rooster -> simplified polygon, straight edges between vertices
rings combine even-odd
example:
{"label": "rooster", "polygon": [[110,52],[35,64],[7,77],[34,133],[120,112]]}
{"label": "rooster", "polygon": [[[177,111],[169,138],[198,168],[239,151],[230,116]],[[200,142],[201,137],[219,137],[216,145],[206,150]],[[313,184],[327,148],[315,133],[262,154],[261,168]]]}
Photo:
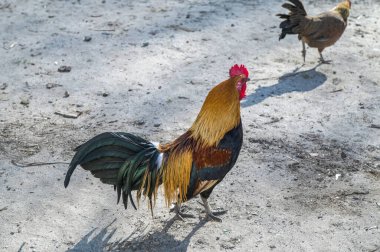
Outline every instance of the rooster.
{"label": "rooster", "polygon": [[217,85],[209,92],[195,121],[188,131],[170,143],[164,144],[154,144],[140,137],[125,132],[109,132],[98,135],[76,148],[76,153],[71,162],[63,185],[68,186],[70,179],[77,165],[81,165],[85,170],[89,170],[95,177],[100,178],[101,182],[113,185],[117,193],[117,204],[122,197],[125,209],[129,200],[132,206],[137,209],[132,196],[132,191],[136,191],[136,197],[138,202],[142,196],[149,198],[148,203],[153,215],[153,208],[156,200],[158,187],[162,184],[167,207],[174,203],[174,209],[178,217],[182,218],[191,216],[180,211],[180,204],[200,194],[207,217],[216,221],[222,221],[216,215],[226,212],[213,213],[209,205],[208,199],[214,188],[221,181],[234,165],[238,157],[242,145],[243,137],[242,125],[240,115],[240,102],[245,96],[249,73],[244,65],[235,65],[229,70],[230,78]]}
{"label": "rooster", "polygon": [[305,43],[314,48],[317,48],[320,55],[320,59],[321,63],[329,63],[329,61],[325,61],[322,55],[322,51],[326,48],[334,44],[341,36],[345,30],[351,6],[351,0],[346,0],[340,3],[331,10],[320,14],[316,16],[308,16],[304,7],[300,0],[287,0],[293,4],[285,3],[282,6],[290,11],[289,14],[276,14],[281,18],[286,20],[280,23],[280,27],[282,31],[278,40],[284,39],[287,34],[298,34],[298,39],[302,41],[303,48],[302,52],[304,63],[306,55]]}

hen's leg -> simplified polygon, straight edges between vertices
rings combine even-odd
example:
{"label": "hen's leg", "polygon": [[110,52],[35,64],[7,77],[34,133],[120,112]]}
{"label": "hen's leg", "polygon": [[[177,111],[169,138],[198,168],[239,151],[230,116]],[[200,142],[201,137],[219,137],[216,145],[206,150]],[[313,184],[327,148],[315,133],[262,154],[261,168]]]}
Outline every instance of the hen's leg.
{"label": "hen's leg", "polygon": [[320,63],[325,64],[330,64],[331,62],[331,60],[327,60],[327,61],[323,58],[322,54],[322,50],[318,50],[320,57]]}
{"label": "hen's leg", "polygon": [[305,43],[303,40],[302,43],[303,51],[302,49],[303,62],[305,65],[306,52]]}

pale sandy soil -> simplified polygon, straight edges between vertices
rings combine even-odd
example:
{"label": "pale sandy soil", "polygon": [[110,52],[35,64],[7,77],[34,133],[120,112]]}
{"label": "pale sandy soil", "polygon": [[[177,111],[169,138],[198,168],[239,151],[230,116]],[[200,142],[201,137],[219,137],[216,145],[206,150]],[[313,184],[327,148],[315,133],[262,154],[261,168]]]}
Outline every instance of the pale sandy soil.
{"label": "pale sandy soil", "polygon": [[[144,1],[99,0],[95,1],[0,1],[0,251],[227,251],[380,251],[380,70],[379,1],[354,1],[347,31],[336,45],[325,50],[324,55],[333,64],[317,66],[318,54],[315,49],[308,49],[307,64],[301,68],[301,45],[293,35],[278,43],[279,21],[274,15],[281,11],[281,1],[203,1],[199,0],[181,1],[164,0]],[[137,212],[116,204],[116,197],[112,187],[102,184],[80,168],[76,171],[68,188],[64,189],[63,180],[67,167],[66,163],[47,166],[19,167],[10,162],[39,162],[70,161],[74,147],[98,133],[106,131],[128,131],[155,141],[166,142],[181,134],[190,126],[210,88],[226,78],[230,65],[244,63],[252,73],[247,98],[242,104],[242,119],[244,126],[244,145],[236,166],[214,192],[210,199],[213,207],[229,210],[221,223],[205,222],[202,208],[195,199],[185,204],[185,210],[198,217],[184,222],[173,219],[173,215],[159,200],[152,219],[144,201]],[[307,10],[314,14],[331,8],[338,1],[306,1]],[[72,66],[71,72],[61,73],[56,70],[63,65]],[[63,117],[56,112],[79,116],[75,119]],[[84,36],[91,36],[91,41],[83,41]]]}

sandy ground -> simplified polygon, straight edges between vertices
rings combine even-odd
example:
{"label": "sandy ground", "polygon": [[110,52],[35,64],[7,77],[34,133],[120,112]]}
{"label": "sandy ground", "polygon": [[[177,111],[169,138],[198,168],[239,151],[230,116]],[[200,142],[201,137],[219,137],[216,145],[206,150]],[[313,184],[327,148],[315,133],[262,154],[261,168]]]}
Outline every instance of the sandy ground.
{"label": "sandy ground", "polygon": [[[281,1],[211,1],[191,0],[119,1],[115,0],[93,1],[0,1],[0,251],[129,251],[134,250],[169,251],[380,251],[380,43],[378,14],[380,10],[380,1],[353,1],[352,12],[346,32],[338,43],[324,52],[325,59],[332,59],[332,65],[318,65],[318,52],[314,49],[308,49],[306,66],[302,66],[301,45],[293,35],[278,43],[279,21],[274,15],[281,11]],[[144,201],[136,212],[116,204],[116,197],[112,187],[102,184],[80,168],[76,171],[68,188],[64,190],[63,181],[67,168],[66,164],[20,167],[13,163],[70,161],[73,148],[96,134],[106,131],[128,131],[155,141],[167,142],[184,132],[195,118],[208,91],[214,85],[227,78],[228,69],[234,63],[243,63],[249,68],[252,80],[248,87],[248,97],[242,104],[242,119],[244,126],[244,144],[236,166],[210,197],[212,207],[228,209],[222,223],[205,222],[203,208],[194,199],[184,205],[186,211],[198,217],[179,222],[159,200],[152,218]],[[314,14],[331,8],[337,1],[306,1],[307,11]],[[58,72],[60,66],[71,66],[71,72]]]}

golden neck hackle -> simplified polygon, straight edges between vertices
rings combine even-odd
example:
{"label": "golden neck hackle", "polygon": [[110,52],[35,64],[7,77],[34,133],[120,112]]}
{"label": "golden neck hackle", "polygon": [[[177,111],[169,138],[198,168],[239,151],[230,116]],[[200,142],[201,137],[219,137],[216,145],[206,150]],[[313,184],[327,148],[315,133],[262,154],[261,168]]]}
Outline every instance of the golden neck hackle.
{"label": "golden neck hackle", "polygon": [[236,87],[238,82],[245,76],[243,74],[238,76],[234,77],[227,80],[214,87],[209,93],[195,121],[190,129],[191,135],[193,138],[205,147],[210,146],[216,146],[222,139],[226,133],[236,127],[240,122],[240,105],[239,94]]}

